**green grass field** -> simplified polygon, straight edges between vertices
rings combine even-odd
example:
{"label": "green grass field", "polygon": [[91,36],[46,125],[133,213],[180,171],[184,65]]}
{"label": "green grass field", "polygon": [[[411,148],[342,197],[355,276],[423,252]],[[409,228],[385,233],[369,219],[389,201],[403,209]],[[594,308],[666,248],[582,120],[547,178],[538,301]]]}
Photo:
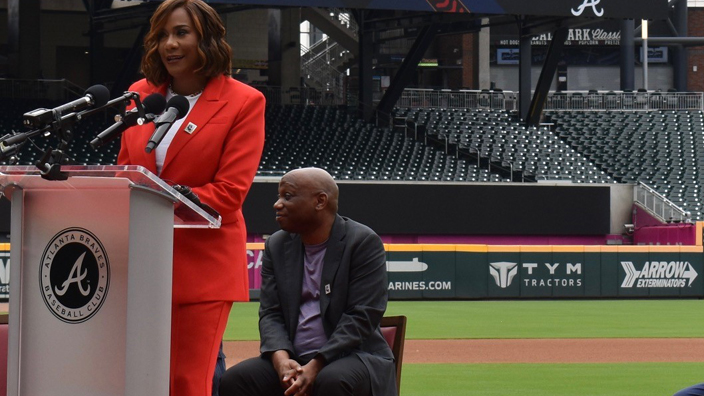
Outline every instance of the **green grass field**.
{"label": "green grass field", "polygon": [[[704,300],[671,300],[556,300],[534,301],[392,301],[388,304],[387,315],[406,315],[408,319],[407,339],[444,339],[561,338],[681,338],[704,337]],[[258,340],[257,310],[258,302],[234,304],[225,335],[225,340]]]}
{"label": "green grass field", "polygon": [[704,363],[626,363],[620,364],[426,364],[404,364],[401,385],[401,396],[579,396],[669,396],[681,388],[704,381]]}
{"label": "green grass field", "polygon": [[[676,338],[704,337],[704,300],[592,300],[498,301],[393,301],[388,304],[387,315],[403,314],[408,317],[407,339],[522,338]],[[701,363],[627,363],[605,364],[404,364],[402,377],[401,396],[493,396],[508,395],[537,396],[667,396],[686,386],[704,381],[704,355]],[[258,303],[241,303],[233,306],[225,336],[225,340],[258,340],[257,319]]]}

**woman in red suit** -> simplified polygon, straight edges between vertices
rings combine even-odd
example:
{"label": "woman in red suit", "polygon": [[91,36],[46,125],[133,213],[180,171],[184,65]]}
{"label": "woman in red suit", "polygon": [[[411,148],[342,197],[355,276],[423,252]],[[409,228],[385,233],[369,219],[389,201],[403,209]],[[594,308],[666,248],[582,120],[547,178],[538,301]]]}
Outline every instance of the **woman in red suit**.
{"label": "woman in red suit", "polygon": [[150,153],[145,153],[145,147],[154,130],[154,124],[133,127],[123,134],[118,164],[143,165],[168,183],[191,187],[201,201],[218,211],[222,217],[222,227],[216,230],[192,229],[175,229],[174,234],[173,290],[170,388],[172,396],[210,396],[214,368],[219,345],[223,335],[232,302],[248,300],[248,286],[246,252],[246,229],[241,208],[256,172],[264,145],[264,122],[265,100],[260,92],[231,78],[231,49],[225,40],[225,29],[217,13],[201,0],[165,0],[150,19],[151,28],[144,41],[145,52],[142,62],[142,72],[146,78],[133,84],[130,89],[139,93],[142,98],[157,92],[165,95],[167,101],[175,95],[185,96],[190,103],[189,113],[173,125],[157,148]]}

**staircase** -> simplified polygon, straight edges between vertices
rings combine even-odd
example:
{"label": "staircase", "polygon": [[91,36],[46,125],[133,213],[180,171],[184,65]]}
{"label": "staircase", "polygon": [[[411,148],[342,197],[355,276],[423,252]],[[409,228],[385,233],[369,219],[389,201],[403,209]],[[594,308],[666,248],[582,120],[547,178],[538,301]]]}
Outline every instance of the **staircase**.
{"label": "staircase", "polygon": [[341,99],[345,92],[344,79],[346,72],[354,63],[358,51],[357,30],[357,25],[350,17],[347,11],[338,9],[303,8],[302,13],[302,19],[307,20],[325,33],[327,37],[308,48],[301,47],[301,72],[305,82],[308,86],[333,95]]}

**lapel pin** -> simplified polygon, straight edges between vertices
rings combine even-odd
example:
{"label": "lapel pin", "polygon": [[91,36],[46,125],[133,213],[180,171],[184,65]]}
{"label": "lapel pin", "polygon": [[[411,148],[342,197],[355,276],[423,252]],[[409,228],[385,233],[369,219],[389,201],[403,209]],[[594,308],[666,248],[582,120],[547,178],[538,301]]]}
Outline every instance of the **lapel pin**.
{"label": "lapel pin", "polygon": [[185,132],[189,134],[191,134],[196,130],[197,126],[191,122],[189,122],[185,129]]}
{"label": "lapel pin", "polygon": [[325,287],[325,292],[326,294],[330,294],[331,292],[331,288],[330,284],[326,284]]}

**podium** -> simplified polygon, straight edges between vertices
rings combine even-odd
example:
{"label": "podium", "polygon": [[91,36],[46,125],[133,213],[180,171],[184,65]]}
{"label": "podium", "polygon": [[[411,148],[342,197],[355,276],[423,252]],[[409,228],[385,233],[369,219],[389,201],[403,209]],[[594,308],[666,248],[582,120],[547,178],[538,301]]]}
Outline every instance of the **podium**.
{"label": "podium", "polygon": [[83,395],[168,396],[169,388],[173,228],[218,228],[221,220],[210,215],[144,168],[137,166],[63,166],[61,170],[70,176],[65,181],[43,180],[38,169],[26,166],[0,166],[0,190],[12,201],[8,373],[8,396],[70,396]]}

